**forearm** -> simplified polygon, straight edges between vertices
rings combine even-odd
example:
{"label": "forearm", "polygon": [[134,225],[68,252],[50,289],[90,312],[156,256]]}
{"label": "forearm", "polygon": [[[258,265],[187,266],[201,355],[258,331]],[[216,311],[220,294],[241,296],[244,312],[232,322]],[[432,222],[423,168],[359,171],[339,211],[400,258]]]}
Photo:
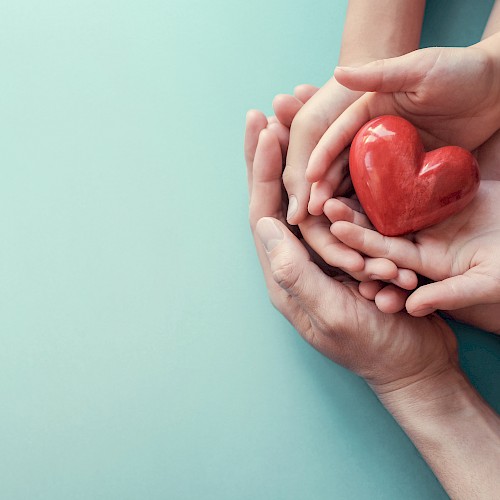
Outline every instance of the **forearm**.
{"label": "forearm", "polygon": [[457,367],[451,369],[435,378],[421,381],[404,388],[388,391],[378,389],[378,397],[402,427],[432,469],[451,498],[468,500],[497,498],[500,490],[500,418],[487,404],[470,384],[463,373]]}
{"label": "forearm", "polygon": [[488,78],[490,85],[490,90],[487,101],[490,110],[489,114],[489,126],[493,133],[498,130],[500,121],[500,32],[497,32],[482,40],[470,48],[474,50],[479,50],[483,53],[482,57],[478,57],[478,61],[482,61],[484,78]]}
{"label": "forearm", "polygon": [[496,0],[489,17],[487,24],[483,33],[482,40],[500,31],[500,0]]}
{"label": "forearm", "polygon": [[374,60],[402,55],[417,49],[419,44],[425,5],[425,0],[382,0],[375,2],[368,0],[349,0],[339,60],[339,65],[358,65]]}

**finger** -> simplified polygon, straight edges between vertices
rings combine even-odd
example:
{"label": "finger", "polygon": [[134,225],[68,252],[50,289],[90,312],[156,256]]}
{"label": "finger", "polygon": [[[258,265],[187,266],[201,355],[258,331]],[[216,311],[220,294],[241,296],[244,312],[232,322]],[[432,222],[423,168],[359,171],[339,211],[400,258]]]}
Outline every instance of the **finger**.
{"label": "finger", "polygon": [[355,249],[369,256],[376,257],[384,257],[394,262],[398,267],[411,269],[420,274],[426,274],[423,269],[422,258],[420,251],[421,247],[402,237],[390,237],[384,236],[375,231],[358,226],[349,222],[340,221],[332,224],[331,229],[332,234],[351,248]]}
{"label": "finger", "polygon": [[289,224],[298,224],[302,222],[307,215],[307,206],[309,201],[310,191],[310,184],[305,178],[305,170],[310,154],[327,126],[303,114],[304,108],[302,108],[300,113],[298,113],[292,123],[290,131],[290,141],[286,161],[286,165],[283,174],[283,183],[288,194],[289,202],[287,218]]}
{"label": "finger", "polygon": [[294,90],[294,96],[298,98],[302,103],[306,103],[319,89],[318,87],[308,84],[303,84],[296,86]]}
{"label": "finger", "polygon": [[364,228],[372,229],[372,226],[367,216],[359,211],[361,209],[353,208],[351,207],[360,207],[357,201],[345,198],[330,198],[324,205],[323,209],[325,214],[332,223],[339,221],[346,221]]}
{"label": "finger", "polygon": [[377,294],[385,285],[379,281],[373,280],[369,281],[364,281],[360,282],[358,288],[360,295],[361,295],[368,300],[374,301]]}
{"label": "finger", "polygon": [[498,277],[482,274],[473,269],[461,275],[452,277],[433,283],[425,285],[417,289],[408,299],[406,303],[406,309],[411,315],[419,317],[427,315],[438,309],[449,310],[449,311],[459,309],[479,304],[497,303],[500,299],[500,287]]}
{"label": "finger", "polygon": [[373,258],[367,257],[364,259],[365,263],[362,275],[356,276],[356,279],[361,280],[366,280],[367,278],[371,280],[376,280],[389,281],[397,278],[398,274],[398,268],[392,261],[382,258]]}
{"label": "finger", "polygon": [[318,141],[310,155],[306,170],[306,180],[311,183],[319,180],[324,177],[330,166],[339,154],[350,145],[357,131],[367,122],[371,119],[371,115],[369,105],[369,94],[365,94],[345,110],[329,127]]}
{"label": "finger", "polygon": [[252,187],[253,164],[258,142],[259,134],[267,125],[267,118],[263,113],[257,110],[251,110],[247,112],[246,119],[246,124],[244,144],[244,150],[247,169],[247,177],[249,193],[251,193]]}
{"label": "finger", "polygon": [[270,215],[277,217],[281,215],[282,192],[281,174],[282,172],[282,159],[280,146],[276,135],[270,130],[265,129],[260,132],[253,164],[253,175],[252,192],[250,202],[250,210],[249,219],[253,229],[259,219]]}
{"label": "finger", "polygon": [[281,149],[282,157],[284,158],[286,157],[289,141],[290,132],[288,127],[279,122],[268,124],[267,128],[273,132],[277,136]]}
{"label": "finger", "polygon": [[415,91],[432,68],[442,50],[433,48],[416,51],[397,57],[379,60],[357,67],[336,67],[334,74],[335,78],[343,85],[353,90],[369,92],[410,92]]}
{"label": "finger", "polygon": [[286,94],[278,94],[273,100],[272,106],[276,116],[279,121],[280,122],[287,127],[290,128],[293,120],[298,112],[302,107],[304,103],[301,100],[294,96]]}
{"label": "finger", "polygon": [[414,271],[410,269],[398,268],[398,272],[397,277],[389,281],[401,289],[412,291],[417,287],[418,283],[418,276]]}
{"label": "finger", "polygon": [[378,292],[375,297],[375,303],[380,311],[382,312],[391,314],[396,313],[404,309],[406,300],[408,296],[408,292],[394,285],[387,285]]}
{"label": "finger", "polygon": [[[344,110],[362,94],[349,91],[332,78],[307,101],[294,118],[291,127],[290,143],[287,156],[283,179],[284,184],[289,197],[289,207],[287,219],[290,224],[300,224],[308,214],[307,209],[310,192],[310,183],[304,175],[312,152],[331,123],[335,121]],[[329,164],[333,163],[334,157],[331,157]],[[339,149],[338,154],[343,151]]]}
{"label": "finger", "polygon": [[329,167],[337,156],[346,148],[350,146],[356,134],[360,129],[364,125],[370,120],[381,115],[397,115],[393,94],[387,93],[365,93],[362,97],[348,107],[329,127],[322,136],[310,156],[306,171],[306,180],[311,183],[320,180],[326,173]]}
{"label": "finger", "polygon": [[329,229],[330,223],[325,216],[308,216],[300,226],[301,231],[304,238],[315,252],[328,264],[331,266],[340,268],[351,274],[364,268],[364,259],[358,252],[348,247],[331,234]]}
{"label": "finger", "polygon": [[274,281],[265,250],[257,237],[255,229],[259,218],[269,216],[277,216],[281,215],[282,197],[282,185],[281,181],[282,161],[278,139],[272,131],[264,129],[260,132],[253,160],[250,164],[253,185],[251,191],[249,217],[259,259],[262,267],[267,288],[272,302],[292,323],[300,319],[300,309],[297,305],[290,302],[288,294],[281,289]]}
{"label": "finger", "polygon": [[349,150],[347,148],[343,153],[336,158],[333,164],[328,170],[322,179],[312,185],[310,199],[308,207],[308,211],[313,215],[320,215],[323,211],[323,206],[328,199],[332,198],[337,191],[342,182],[349,174],[348,167]]}
{"label": "finger", "polygon": [[[324,310],[326,297],[331,300],[332,296],[336,296],[338,300],[347,300],[347,294],[344,287],[324,274],[311,260],[307,251],[297,238],[289,231],[285,225],[276,219],[270,218],[264,218],[257,223],[256,231],[265,249],[274,282],[283,290],[293,298],[310,317],[315,318]],[[331,324],[331,328],[335,331],[335,325]]]}
{"label": "finger", "polygon": [[[366,298],[373,301],[376,293],[384,286],[388,283],[391,283],[399,289],[410,291],[415,289],[418,283],[417,275],[412,270],[394,268],[390,267],[386,262],[390,263],[395,266],[392,262],[385,259],[373,259],[365,258],[365,267],[360,275],[353,277],[367,284],[360,288],[360,293],[366,289]],[[384,261],[376,264],[371,263],[376,260]]]}

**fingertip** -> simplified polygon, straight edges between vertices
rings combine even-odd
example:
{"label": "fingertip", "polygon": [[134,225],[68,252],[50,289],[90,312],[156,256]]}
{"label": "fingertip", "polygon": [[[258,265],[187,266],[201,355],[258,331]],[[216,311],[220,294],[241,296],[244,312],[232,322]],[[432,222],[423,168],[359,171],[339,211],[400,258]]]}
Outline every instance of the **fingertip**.
{"label": "fingertip", "polygon": [[418,283],[418,278],[415,272],[409,269],[399,268],[397,276],[394,281],[396,285],[406,290],[413,290],[417,287]]}
{"label": "fingertip", "polygon": [[418,317],[423,317],[432,313],[437,309],[432,304],[428,302],[428,297],[426,301],[426,298],[422,294],[422,292],[425,296],[425,287],[420,287],[417,291],[413,293],[407,298],[405,306],[407,311],[411,316]]}
{"label": "fingertip", "polygon": [[268,141],[269,141],[270,138],[272,133],[269,129],[265,128],[259,132],[258,140],[258,144],[260,145]]}
{"label": "fingertip", "polygon": [[322,205],[316,202],[311,199],[308,204],[308,213],[311,215],[316,216],[320,216],[323,214]]}
{"label": "fingertip", "polygon": [[280,93],[275,96],[272,101],[272,106],[274,110],[275,110],[281,106],[286,99],[287,97],[291,97],[286,94]]}
{"label": "fingertip", "polygon": [[308,203],[308,199],[302,198],[302,200],[296,195],[290,195],[289,198],[286,219],[289,225],[297,225],[304,221],[308,214],[307,207]]}
{"label": "fingertip", "polygon": [[331,198],[332,194],[332,189],[328,182],[324,181],[320,181],[312,184],[310,193],[310,197],[308,205],[308,210],[310,214],[318,216],[324,214],[324,206],[327,201]]}
{"label": "fingertip", "polygon": [[358,290],[363,297],[368,300],[374,301],[377,294],[382,288],[383,285],[378,281],[363,281],[359,283]]}
{"label": "fingertip", "polygon": [[296,86],[294,89],[294,93],[295,97],[296,97],[304,103],[306,102],[319,90],[318,87],[308,84],[303,84]]}
{"label": "fingertip", "polygon": [[257,109],[251,109],[247,111],[245,119],[247,124],[254,122],[258,120],[266,120],[267,122],[267,119],[263,112]]}
{"label": "fingertip", "polygon": [[306,168],[305,175],[306,180],[310,183],[313,183],[321,180],[321,175],[318,169],[314,163],[315,162],[311,162],[312,156],[311,154],[308,164]]}
{"label": "fingertip", "polygon": [[389,285],[381,289],[377,294],[375,298],[375,302],[379,310],[384,313],[389,314],[394,314],[404,309],[407,295],[405,291],[393,285]]}
{"label": "fingertip", "polygon": [[416,317],[422,317],[427,316],[435,312],[436,310],[435,308],[431,307],[425,307],[421,309],[411,310],[406,309],[408,310],[407,311],[411,316]]}
{"label": "fingertip", "polygon": [[347,221],[340,220],[332,223],[331,227],[330,225],[330,230],[334,236],[335,236],[342,241],[348,233],[351,228],[352,228],[353,224]]}
{"label": "fingertip", "polygon": [[273,105],[275,101],[276,102],[282,100],[283,98],[288,96],[288,94],[284,93],[279,93],[275,95],[272,102],[273,102]]}

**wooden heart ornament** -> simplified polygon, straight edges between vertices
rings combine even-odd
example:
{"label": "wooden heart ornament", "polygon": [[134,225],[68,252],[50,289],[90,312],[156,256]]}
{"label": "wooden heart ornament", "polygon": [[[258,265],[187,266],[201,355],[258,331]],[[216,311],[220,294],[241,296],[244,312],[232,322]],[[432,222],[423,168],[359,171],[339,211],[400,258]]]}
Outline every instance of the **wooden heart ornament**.
{"label": "wooden heart ornament", "polygon": [[380,233],[389,236],[400,235],[416,231],[435,224],[461,210],[471,201],[478,189],[480,177],[477,161],[469,151],[456,146],[447,146],[426,153],[423,144],[415,127],[405,119],[395,116],[381,116],[367,123],[359,130],[352,143],[349,158],[351,178],[360,203],[372,223]]}

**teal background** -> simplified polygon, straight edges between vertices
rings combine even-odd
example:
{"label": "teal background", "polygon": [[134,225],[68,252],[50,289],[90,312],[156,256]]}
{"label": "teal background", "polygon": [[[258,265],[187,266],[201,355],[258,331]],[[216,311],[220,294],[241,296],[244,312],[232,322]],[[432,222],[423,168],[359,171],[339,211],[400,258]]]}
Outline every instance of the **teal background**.
{"label": "teal background", "polygon": [[[2,0],[0,7],[0,495],[1,499],[288,499],[439,499],[447,497],[413,446],[361,380],[326,359],[305,344],[268,301],[247,225],[247,198],[242,146],[245,111],[254,107],[270,112],[271,97],[304,81],[320,85],[329,77],[336,61],[347,2],[136,0]],[[491,4],[462,1],[429,2],[422,45],[473,43],[480,35]],[[484,397],[499,410],[500,397],[494,386],[500,367],[498,338],[457,325],[463,366]]]}

